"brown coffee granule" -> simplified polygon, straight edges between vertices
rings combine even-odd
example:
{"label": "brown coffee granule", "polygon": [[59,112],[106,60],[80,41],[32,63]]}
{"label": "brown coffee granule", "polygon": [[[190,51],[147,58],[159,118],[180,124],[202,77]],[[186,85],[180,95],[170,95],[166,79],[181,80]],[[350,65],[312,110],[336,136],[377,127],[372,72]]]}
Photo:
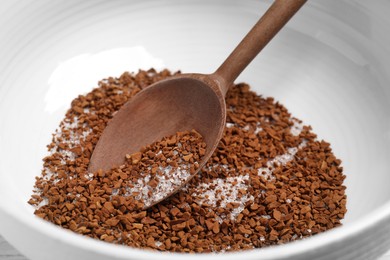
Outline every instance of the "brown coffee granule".
{"label": "brown coffee granule", "polygon": [[175,191],[192,177],[199,168],[199,163],[203,155],[205,155],[206,145],[202,137],[196,130],[179,132],[174,135],[166,137],[159,141],[145,147],[139,152],[130,155],[126,155],[126,160],[125,164],[115,169],[111,169],[113,175],[124,176],[123,181],[120,188],[117,188],[112,191],[112,195],[129,197],[130,196],[134,198],[134,209],[141,209],[155,204]]}
{"label": "brown coffee granule", "polygon": [[[259,96],[250,90],[248,84],[237,84],[230,89],[226,96],[227,118],[225,133],[212,157],[195,177],[176,194],[146,210],[134,209],[134,198],[125,194],[134,175],[120,169],[104,172],[89,173],[87,169],[91,154],[108,121],[123,104],[142,89],[154,82],[172,76],[168,70],[160,71],[140,71],[136,74],[124,73],[121,77],[102,80],[97,88],[85,95],[81,95],[75,99],[48,147],[51,154],[44,159],[42,176],[37,177],[34,193],[29,202],[36,207],[35,214],[62,227],[93,238],[134,247],[176,252],[219,252],[258,248],[288,242],[317,234],[340,225],[346,211],[346,196],[341,161],[335,157],[328,143],[317,139],[311,128],[289,114],[286,108],[272,99]],[[143,159],[139,154],[128,156],[128,163]]]}

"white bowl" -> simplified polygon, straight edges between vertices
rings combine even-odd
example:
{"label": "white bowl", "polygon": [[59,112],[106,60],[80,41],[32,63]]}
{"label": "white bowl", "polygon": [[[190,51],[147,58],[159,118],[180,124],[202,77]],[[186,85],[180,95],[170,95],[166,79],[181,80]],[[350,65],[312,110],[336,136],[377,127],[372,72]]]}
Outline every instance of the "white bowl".
{"label": "white bowl", "polygon": [[[201,1],[197,0],[166,0],[154,1],[104,0],[68,1],[33,0],[15,1],[2,1],[0,11],[0,233],[29,259],[181,259],[184,255],[150,252],[105,243],[74,234],[39,219],[27,203],[34,183],[34,176],[39,176],[47,144],[73,98],[93,88],[98,80],[108,76],[119,76],[122,71],[155,68],[180,69],[184,72],[213,72],[269,5],[270,1],[248,0],[244,1],[226,0]],[[263,249],[229,254],[185,255],[187,259],[327,259],[372,259],[384,253],[390,245],[390,115],[390,2],[386,0],[369,1],[359,0],[311,0],[248,68],[238,80],[250,83],[258,93],[276,98],[296,116],[312,126],[319,137],[330,142],[337,157],[341,158],[347,178],[348,211],[343,226],[301,241]]]}

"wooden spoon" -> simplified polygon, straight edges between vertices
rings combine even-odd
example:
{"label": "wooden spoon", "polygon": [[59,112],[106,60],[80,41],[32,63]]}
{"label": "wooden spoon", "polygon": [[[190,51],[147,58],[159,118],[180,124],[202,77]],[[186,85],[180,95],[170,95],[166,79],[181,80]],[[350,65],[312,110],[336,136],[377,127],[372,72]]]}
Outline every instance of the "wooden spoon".
{"label": "wooden spoon", "polygon": [[[212,74],[184,74],[160,81],[144,89],[128,101],[115,115],[109,122],[94,150],[89,166],[89,171],[94,172],[100,169],[105,171],[123,164],[125,160],[125,155],[137,152],[143,147],[179,131],[196,129],[202,135],[207,146],[205,155],[200,163],[199,170],[207,162],[216,148],[222,136],[225,126],[226,115],[225,96],[227,91],[234,81],[245,68],[300,8],[307,0],[276,0],[220,67]],[[177,186],[174,191],[163,194],[162,198],[167,198],[186,184],[184,180],[181,186]],[[150,206],[160,201],[154,201]]]}

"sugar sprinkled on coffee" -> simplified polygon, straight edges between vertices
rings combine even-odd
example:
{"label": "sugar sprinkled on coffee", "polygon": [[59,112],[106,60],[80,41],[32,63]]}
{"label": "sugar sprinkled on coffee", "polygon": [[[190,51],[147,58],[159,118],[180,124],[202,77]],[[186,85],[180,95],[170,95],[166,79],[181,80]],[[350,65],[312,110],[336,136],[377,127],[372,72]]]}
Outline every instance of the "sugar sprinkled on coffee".
{"label": "sugar sprinkled on coffee", "polygon": [[142,152],[138,152],[131,155],[126,155],[126,163],[117,169],[111,171],[132,175],[132,181],[127,183],[125,196],[132,196],[141,203],[144,207],[148,207],[160,201],[175,191],[188,181],[191,176],[193,176],[198,169],[201,158],[204,155],[206,146],[201,135],[196,130],[179,132],[172,136],[163,138],[162,140],[154,143],[143,148]]}
{"label": "sugar sprinkled on coffee", "polygon": [[[88,172],[89,160],[95,146],[107,123],[126,101],[151,84],[172,75],[167,69],[160,72],[149,70],[134,74],[125,73],[118,78],[103,79],[96,89],[73,100],[70,108],[48,147],[49,155],[44,158],[42,175],[37,177],[34,192],[29,203],[35,206],[36,215],[59,226],[87,236],[109,242],[140,248],[177,252],[223,252],[258,248],[287,242],[315,235],[340,225],[346,211],[346,201],[344,179],[340,160],[335,157],[328,143],[317,139],[311,128],[289,114],[286,108],[273,99],[259,96],[250,90],[248,84],[237,84],[230,89],[226,96],[227,120],[224,135],[213,155],[199,173],[195,175],[187,185],[169,198],[146,210],[141,207],[150,197],[141,197],[150,191],[145,183],[154,187],[165,180],[164,173],[176,172],[175,167],[194,168],[201,157],[196,158],[195,153],[201,156],[202,142],[192,142],[198,150],[190,157],[174,148],[178,143],[173,144],[168,152],[163,139],[154,144],[153,152],[144,148],[138,155],[129,154],[125,165],[109,171]],[[158,167],[154,168],[157,154],[161,156]],[[162,180],[154,181],[157,172],[161,173]],[[143,166],[144,172],[136,171]],[[169,161],[164,151],[171,157]]]}

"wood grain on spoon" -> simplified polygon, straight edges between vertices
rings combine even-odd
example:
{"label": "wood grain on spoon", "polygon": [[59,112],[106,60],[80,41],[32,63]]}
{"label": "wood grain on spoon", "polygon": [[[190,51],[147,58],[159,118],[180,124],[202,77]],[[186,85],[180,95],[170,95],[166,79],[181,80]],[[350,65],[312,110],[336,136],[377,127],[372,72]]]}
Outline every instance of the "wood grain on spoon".
{"label": "wood grain on spoon", "polygon": [[[206,153],[201,160],[199,170],[211,156],[223,134],[226,118],[225,95],[229,88],[244,69],[302,6],[307,0],[276,0],[218,69],[212,74],[183,74],[156,83],[146,88],[140,92],[123,106],[108,124],[94,150],[89,167],[90,173],[101,169],[105,171],[123,164],[126,154],[131,154],[138,151],[144,146],[181,131],[196,129],[203,137],[207,145]],[[166,195],[165,198],[173,194],[185,184],[184,183],[175,190]]]}

